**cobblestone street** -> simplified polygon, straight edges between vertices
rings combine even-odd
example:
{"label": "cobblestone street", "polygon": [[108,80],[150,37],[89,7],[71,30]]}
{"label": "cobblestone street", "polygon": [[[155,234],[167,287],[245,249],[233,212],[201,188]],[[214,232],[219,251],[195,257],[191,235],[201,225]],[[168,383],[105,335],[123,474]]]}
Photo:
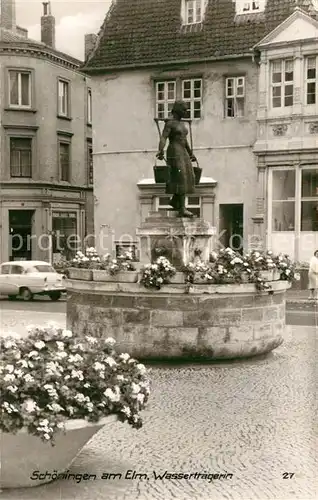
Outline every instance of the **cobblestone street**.
{"label": "cobblestone street", "polygon": [[[72,480],[61,480],[38,488],[2,491],[3,500],[191,500],[245,499],[310,500],[318,497],[317,414],[317,331],[314,327],[288,326],[285,343],[265,359],[207,365],[152,366],[151,373],[153,386],[150,404],[144,415],[144,428],[136,431],[121,423],[112,423],[102,429],[83,450],[74,462],[70,472],[80,474],[88,473],[97,475],[97,479],[76,483]],[[1,332],[23,331],[23,325],[41,323],[51,320],[64,324],[64,313],[33,312],[17,312],[2,310],[1,315]],[[155,475],[163,474],[166,470],[170,473],[232,473],[234,478],[209,481],[205,479],[155,479]],[[146,479],[124,479],[127,470],[148,475]],[[122,479],[99,480],[103,472],[124,474]]]}

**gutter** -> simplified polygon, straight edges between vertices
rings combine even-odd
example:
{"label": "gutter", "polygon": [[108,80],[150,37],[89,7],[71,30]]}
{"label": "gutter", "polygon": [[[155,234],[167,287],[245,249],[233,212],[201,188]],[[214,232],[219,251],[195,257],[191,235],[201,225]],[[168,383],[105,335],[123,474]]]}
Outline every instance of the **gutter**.
{"label": "gutter", "polygon": [[216,56],[205,58],[201,57],[196,59],[186,59],[167,61],[144,63],[121,65],[105,66],[94,68],[87,66],[82,67],[81,71],[85,73],[101,73],[103,72],[134,69],[164,66],[166,67],[170,65],[179,65],[201,63],[209,62],[230,60],[234,59],[247,58],[253,59],[253,55],[250,51],[249,53],[245,53],[232,55],[220,56]]}

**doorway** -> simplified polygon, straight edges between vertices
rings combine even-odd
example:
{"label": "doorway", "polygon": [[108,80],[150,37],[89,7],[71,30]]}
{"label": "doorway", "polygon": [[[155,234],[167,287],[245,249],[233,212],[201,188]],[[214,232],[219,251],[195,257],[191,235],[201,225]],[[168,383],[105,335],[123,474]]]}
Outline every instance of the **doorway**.
{"label": "doorway", "polygon": [[244,238],[243,230],[244,204],[220,204],[219,207],[219,222],[220,220],[219,229],[220,236],[219,240],[221,244],[225,247],[229,247],[238,252],[242,254],[243,252],[243,236]]}
{"label": "doorway", "polygon": [[9,255],[11,261],[22,260],[32,260],[32,232],[35,210],[9,210]]}

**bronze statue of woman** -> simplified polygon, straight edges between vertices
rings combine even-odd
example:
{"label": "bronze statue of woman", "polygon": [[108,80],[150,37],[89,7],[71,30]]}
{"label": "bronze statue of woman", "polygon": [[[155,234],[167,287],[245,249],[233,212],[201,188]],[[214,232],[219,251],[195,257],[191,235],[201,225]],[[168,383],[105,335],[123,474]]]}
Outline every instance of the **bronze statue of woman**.
{"label": "bronze statue of woman", "polygon": [[194,193],[195,185],[195,179],[194,170],[192,164],[196,159],[188,143],[187,138],[188,130],[181,120],[185,117],[187,110],[187,105],[182,101],[175,101],[172,111],[172,118],[167,121],[163,130],[159,145],[159,150],[156,156],[159,160],[164,160],[164,150],[167,139],[169,139],[169,144],[167,150],[167,163],[170,170],[170,178],[166,185],[166,193],[173,195],[170,201],[170,205],[177,211],[181,217],[193,217],[193,214],[185,208],[185,196]]}

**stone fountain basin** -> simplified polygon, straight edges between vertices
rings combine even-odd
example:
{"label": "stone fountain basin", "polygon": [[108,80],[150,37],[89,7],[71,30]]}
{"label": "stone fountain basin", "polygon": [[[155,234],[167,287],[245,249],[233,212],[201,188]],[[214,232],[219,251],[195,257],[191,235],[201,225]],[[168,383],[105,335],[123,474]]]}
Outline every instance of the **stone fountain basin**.
{"label": "stone fountain basin", "polygon": [[68,280],[67,285],[68,296],[67,307],[67,326],[76,334],[87,334],[98,336],[112,336],[116,341],[117,349],[141,360],[162,359],[199,359],[214,360],[249,357],[267,353],[278,347],[283,342],[285,331],[285,294],[290,285],[287,281],[271,281],[272,291],[256,292],[254,284],[224,285],[194,285],[187,294],[185,284],[170,284],[157,291],[151,291],[136,283],[109,283]]}

